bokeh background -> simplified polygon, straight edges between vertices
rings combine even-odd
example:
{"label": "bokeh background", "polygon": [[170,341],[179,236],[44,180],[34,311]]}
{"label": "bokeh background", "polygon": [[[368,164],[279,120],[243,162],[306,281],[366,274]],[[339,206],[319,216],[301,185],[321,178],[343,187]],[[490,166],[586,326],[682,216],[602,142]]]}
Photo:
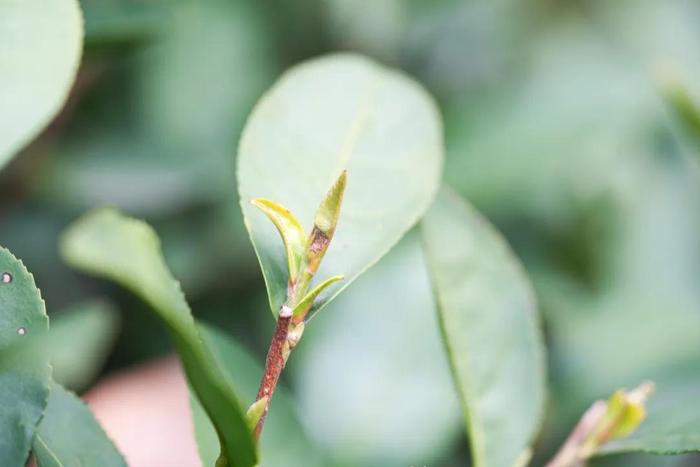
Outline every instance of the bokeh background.
{"label": "bokeh background", "polygon": [[[12,250],[34,273],[52,316],[96,295],[111,303],[121,316],[101,374],[105,375],[172,352],[166,333],[144,305],[119,288],[72,272],[57,255],[57,238],[66,225],[91,207],[110,203],[153,224],[163,240],[164,253],[199,319],[222,327],[263,361],[273,325],[259,268],[242,223],[235,183],[235,147],[246,117],[255,101],[283,70],[304,59],[339,50],[354,50],[406,71],[430,90],[443,112],[446,136],[446,180],[490,218],[505,234],[524,263],[537,290],[548,345],[550,402],[533,466],[552,453],[590,401],[651,378],[668,394],[675,389],[700,393],[700,170],[698,152],[663,99],[663,84],[669,75],[700,96],[700,4],[692,0],[402,0],[249,0],[82,0],[87,30],[84,59],[69,102],[57,120],[0,175],[0,242]],[[468,466],[468,445],[436,325],[434,308],[416,237],[411,235],[311,323],[284,376],[312,444],[328,466]],[[660,457],[631,455],[594,462],[596,466],[700,466],[697,456]]]}

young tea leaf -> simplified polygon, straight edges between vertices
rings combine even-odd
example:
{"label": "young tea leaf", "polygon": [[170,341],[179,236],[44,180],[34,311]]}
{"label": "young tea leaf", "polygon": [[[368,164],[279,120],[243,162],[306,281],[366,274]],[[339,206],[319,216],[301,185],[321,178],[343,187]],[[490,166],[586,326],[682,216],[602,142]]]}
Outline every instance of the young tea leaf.
{"label": "young tea leaf", "polygon": [[432,201],[440,179],[443,152],[440,116],[430,96],[416,83],[402,74],[362,57],[348,54],[337,54],[309,61],[288,71],[262,99],[249,118],[241,140],[238,157],[238,176],[241,204],[247,227],[262,267],[272,311],[276,312],[287,296],[287,266],[274,227],[249,203],[253,198],[262,197],[280,202],[297,215],[303,225],[311,225],[318,207],[329,187],[343,170],[347,170],[347,185],[334,238],[316,277],[325,278],[344,273],[347,280],[328,289],[314,305],[316,311],[324,306],[344,288],[386,253],[421,217]]}
{"label": "young tea leaf", "polygon": [[83,27],[81,13],[77,0],[2,0],[0,6],[0,103],[0,167],[4,166],[11,157],[39,133],[60,110],[75,78],[82,51]]}
{"label": "young tea leaf", "polygon": [[513,467],[526,455],[542,417],[545,395],[545,373],[543,344],[532,290],[520,264],[498,232],[478,213],[463,200],[447,189],[443,189],[422,223],[425,252],[437,302],[443,337],[461,399],[472,450],[473,463],[477,467]]}
{"label": "young tea leaf", "polygon": [[610,442],[602,448],[600,454],[615,454],[627,452],[644,452],[658,454],[677,454],[689,452],[700,452],[700,404],[697,397],[700,380],[692,374],[685,382],[679,382],[677,386],[667,385],[658,387],[656,393],[648,401],[646,418],[636,431],[626,438]]}
{"label": "young tea leaf", "polygon": [[10,467],[19,467],[25,465],[35,428],[40,419],[48,398],[50,374],[47,355],[28,352],[27,348],[36,339],[41,339],[48,329],[48,320],[43,301],[32,276],[20,261],[4,248],[0,248],[0,465]]}
{"label": "young tea leaf", "polygon": [[39,467],[97,466],[104,467],[127,467],[126,462],[101,427],[88,408],[79,398],[57,384],[53,383],[45,413],[36,433],[32,446]]}
{"label": "young tea leaf", "polygon": [[124,216],[112,209],[102,209],[86,215],[67,230],[61,241],[61,251],[67,262],[81,270],[116,281],[146,301],[169,328],[189,382],[215,426],[220,440],[222,459],[221,465],[236,467],[255,466],[257,457],[255,444],[246,422],[245,412],[241,407],[228,380],[216,364],[210,350],[202,341],[178,282],[174,280],[163,259],[158,238],[154,231],[144,222]]}

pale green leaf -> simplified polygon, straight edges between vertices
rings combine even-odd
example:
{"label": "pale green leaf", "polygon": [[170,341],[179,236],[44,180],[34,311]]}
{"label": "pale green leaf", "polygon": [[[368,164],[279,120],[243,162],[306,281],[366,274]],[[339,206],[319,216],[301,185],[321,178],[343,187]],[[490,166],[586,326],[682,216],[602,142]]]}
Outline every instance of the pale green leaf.
{"label": "pale green leaf", "polygon": [[290,281],[294,281],[298,274],[302,262],[307,241],[307,236],[303,227],[293,213],[280,204],[270,200],[260,198],[256,198],[251,201],[254,206],[261,210],[276,227],[282,239],[285,249],[287,260],[289,277]]}
{"label": "pale green leaf", "polygon": [[318,296],[333,283],[343,280],[345,276],[339,275],[327,279],[320,283],[305,295],[295,307],[292,311],[295,321],[302,320]]}
{"label": "pale green leaf", "polygon": [[[305,435],[289,393],[282,387],[278,387],[266,420],[266,424],[260,440],[261,448],[261,467],[274,467],[278,466],[293,467],[316,467],[327,466],[328,462],[322,462],[315,448],[310,445]],[[253,356],[225,333],[210,326],[202,325],[199,331],[211,348],[220,365],[231,378],[237,392],[251,401],[255,398],[263,369]],[[215,431],[197,399],[192,395],[190,399],[195,427],[195,434],[204,467],[213,466],[218,454]]]}
{"label": "pale green leaf", "polygon": [[74,267],[96,275],[114,280],[130,290],[148,303],[169,328],[189,381],[216,428],[220,438],[222,453],[231,467],[245,467],[255,465],[257,456],[254,442],[246,422],[245,413],[236,397],[228,380],[216,364],[209,349],[202,341],[178,282],[174,280],[163,259],[158,238],[153,230],[144,222],[124,216],[112,209],[101,209],[87,215],[71,226],[62,237],[61,250],[64,257]]}
{"label": "pale green leaf", "polygon": [[543,412],[545,396],[545,372],[543,344],[532,290],[521,266],[499,233],[477,212],[453,192],[444,188],[422,222],[424,243],[428,266],[434,286],[444,340],[462,403],[475,467],[512,467],[529,447],[537,431]]}
{"label": "pale green leaf", "polygon": [[19,467],[25,465],[34,431],[46,404],[50,372],[46,356],[26,352],[28,344],[44,335],[48,328],[48,322],[43,301],[32,276],[20,261],[4,248],[0,248],[0,464],[4,467]]}
{"label": "pale green leaf", "polygon": [[[428,276],[417,235],[408,234],[402,241],[356,282],[351,293],[343,294],[332,305],[333,311],[319,313],[289,360],[285,373],[293,378],[303,420],[314,443],[334,461],[331,465],[359,467],[398,466],[448,466],[447,457],[462,433],[460,408],[442,343]],[[269,413],[274,417],[276,394]]]}
{"label": "pale green leaf", "polygon": [[80,466],[119,467],[126,467],[126,462],[101,427],[88,408],[79,398],[54,382],[51,389],[46,410],[36,433],[32,446],[39,467],[76,467]]}
{"label": "pale green leaf", "polygon": [[282,247],[273,226],[249,204],[253,198],[262,197],[275,200],[288,208],[310,229],[317,209],[332,184],[343,170],[347,169],[347,186],[335,235],[316,278],[343,274],[347,279],[342,285],[329,288],[318,300],[315,309],[319,309],[386,253],[420,218],[431,203],[440,179],[443,148],[440,116],[430,96],[416,83],[402,74],[360,56],[340,54],[315,59],[293,68],[282,76],[255,108],[244,130],[238,154],[239,193],[247,227],[258,255],[266,282],[271,309],[275,312],[285,299],[287,283],[286,263]]}
{"label": "pale green leaf", "polygon": [[7,163],[11,157],[40,132],[58,112],[64,103],[75,77],[82,52],[83,24],[77,0],[0,0],[0,110],[0,167]]}

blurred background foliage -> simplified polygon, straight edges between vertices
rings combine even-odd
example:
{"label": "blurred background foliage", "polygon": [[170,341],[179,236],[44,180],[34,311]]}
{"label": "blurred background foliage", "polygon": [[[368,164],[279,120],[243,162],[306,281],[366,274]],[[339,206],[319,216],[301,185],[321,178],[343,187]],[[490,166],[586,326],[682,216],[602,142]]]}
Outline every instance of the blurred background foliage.
{"label": "blurred background foliage", "polygon": [[[162,237],[165,257],[182,284],[197,317],[226,329],[262,361],[272,328],[260,271],[244,230],[236,193],[235,150],[241,128],[254,103],[282,70],[304,59],[335,50],[356,50],[413,74],[436,96],[445,118],[447,182],[466,196],[503,231],[526,266],[537,290],[548,343],[551,399],[534,466],[553,451],[588,404],[618,388],[652,378],[667,393],[700,389],[700,181],[698,151],[662,98],[662,77],[670,73],[686,85],[691,96],[700,97],[700,4],[691,0],[499,0],[489,1],[350,0],[256,1],[208,0],[82,0],[86,23],[85,57],[69,103],[56,121],[0,175],[0,240],[33,270],[51,314],[79,300],[102,296],[121,311],[121,327],[103,372],[110,372],[170,351],[166,333],[138,301],[116,287],[71,272],[58,257],[56,243],[61,229],[85,210],[107,203],[150,221]],[[285,377],[311,441],[331,466],[465,465],[468,450],[437,327],[416,238],[410,237],[313,322]],[[634,455],[596,461],[599,466],[700,466],[697,456],[661,457]]]}

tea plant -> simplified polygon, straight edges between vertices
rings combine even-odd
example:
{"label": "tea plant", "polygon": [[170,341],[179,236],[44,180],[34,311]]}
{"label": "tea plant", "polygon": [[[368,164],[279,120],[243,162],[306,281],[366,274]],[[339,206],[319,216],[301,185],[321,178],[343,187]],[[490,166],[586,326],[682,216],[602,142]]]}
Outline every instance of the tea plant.
{"label": "tea plant", "polygon": [[[158,237],[151,227],[112,208],[96,209],[67,228],[60,241],[61,254],[74,268],[118,283],[147,303],[169,332],[190,386],[195,435],[203,465],[246,467],[271,462],[266,453],[269,445],[283,446],[302,463],[314,454],[278,381],[294,349],[313,328],[312,319],[413,228],[419,226],[425,264],[431,278],[441,331],[469,439],[472,465],[479,467],[522,467],[530,462],[546,403],[546,357],[535,297],[524,269],[497,230],[464,199],[441,183],[443,150],[441,121],[437,107],[423,88],[403,74],[356,55],[338,54],[311,60],[288,71],[261,100],[252,113],[241,138],[237,159],[238,190],[246,226],[260,263],[275,324],[264,369],[223,332],[195,321],[181,288],[163,258]],[[31,450],[39,466],[118,466],[127,464],[86,407],[59,383],[80,380],[90,367],[71,375],[65,367],[84,361],[77,353],[60,357],[65,347],[77,347],[74,336],[90,325],[102,341],[109,338],[96,326],[105,310],[84,314],[92,320],[58,321],[51,331],[42,298],[29,271],[5,248],[0,253],[0,458],[3,466],[24,466]],[[18,115],[0,120],[0,156],[6,162],[54,116],[74,77],[80,43],[79,13],[73,0],[50,0],[53,17],[48,23],[36,1],[6,0],[0,4],[0,36],[10,38],[1,45],[0,68],[14,71],[0,76],[0,97],[4,115]],[[622,390],[590,406],[548,467],[581,467],[593,456],[634,451],[668,454],[700,450],[700,417],[682,415],[689,408],[673,404],[645,407],[654,385],[645,383],[630,391]],[[253,373],[261,378],[257,393],[240,375]],[[49,27],[45,36],[35,37],[28,32],[40,23]],[[89,343],[91,348],[80,353],[98,353],[99,343]],[[386,309],[399,321],[402,309]],[[268,412],[284,415],[266,423]],[[402,290],[385,290],[385,294],[401,294]]]}

